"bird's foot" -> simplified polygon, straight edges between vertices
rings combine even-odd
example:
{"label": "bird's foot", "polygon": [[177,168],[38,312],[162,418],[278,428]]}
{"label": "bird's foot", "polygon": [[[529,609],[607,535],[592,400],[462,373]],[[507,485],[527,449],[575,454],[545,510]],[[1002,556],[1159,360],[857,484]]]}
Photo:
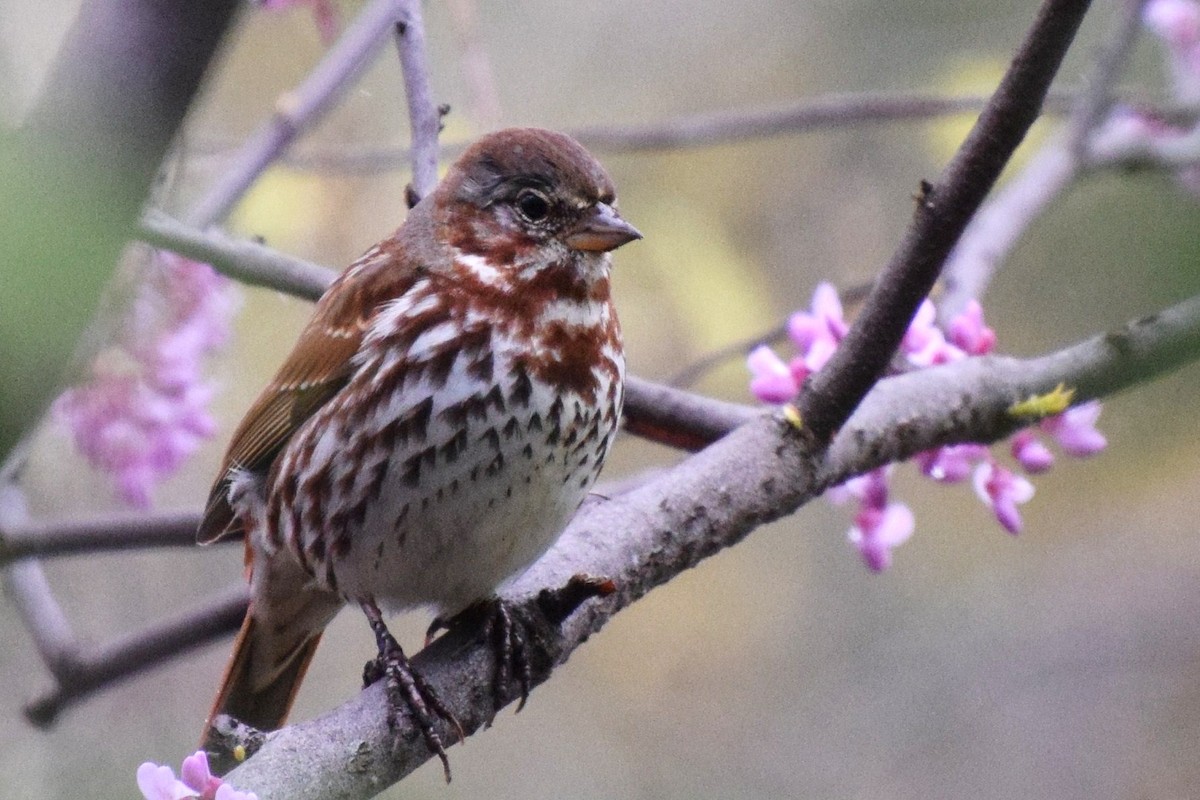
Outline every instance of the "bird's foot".
{"label": "bird's foot", "polygon": [[389,726],[394,730],[398,729],[401,710],[407,710],[413,717],[430,751],[441,760],[447,784],[452,778],[444,744],[434,725],[435,718],[440,717],[453,727],[460,742],[465,740],[465,733],[458,719],[442,702],[433,689],[413,667],[396,640],[387,628],[377,605],[371,600],[361,604],[376,638],[380,655],[365,665],[363,676],[365,686],[384,679],[389,703],[388,716]]}

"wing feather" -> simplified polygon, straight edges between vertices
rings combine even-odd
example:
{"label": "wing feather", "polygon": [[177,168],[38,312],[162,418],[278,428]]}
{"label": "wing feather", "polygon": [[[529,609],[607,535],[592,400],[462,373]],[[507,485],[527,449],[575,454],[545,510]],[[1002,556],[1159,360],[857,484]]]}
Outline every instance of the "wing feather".
{"label": "wing feather", "polygon": [[255,401],[235,431],[208,499],[196,540],[209,544],[241,529],[229,502],[228,493],[234,474],[241,469],[265,475],[297,429],[346,385],[353,370],[353,359],[379,307],[410,288],[418,271],[406,266],[395,237],[368,252],[337,279],[319,300],[313,316],[304,329],[291,353],[262,394]]}

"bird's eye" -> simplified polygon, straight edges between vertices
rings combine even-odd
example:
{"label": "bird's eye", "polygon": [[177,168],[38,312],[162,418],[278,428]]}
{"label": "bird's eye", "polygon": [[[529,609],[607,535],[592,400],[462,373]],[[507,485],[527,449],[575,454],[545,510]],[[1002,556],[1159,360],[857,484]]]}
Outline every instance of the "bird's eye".
{"label": "bird's eye", "polygon": [[523,189],[516,198],[516,206],[521,215],[530,222],[540,222],[548,216],[550,209],[550,204],[546,197],[535,189]]}

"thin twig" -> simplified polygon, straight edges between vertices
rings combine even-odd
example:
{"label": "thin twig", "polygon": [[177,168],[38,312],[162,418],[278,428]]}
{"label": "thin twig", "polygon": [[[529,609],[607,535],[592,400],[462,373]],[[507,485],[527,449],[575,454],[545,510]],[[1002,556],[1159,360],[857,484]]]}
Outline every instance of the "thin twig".
{"label": "thin twig", "polygon": [[147,514],[106,519],[102,518],[64,522],[26,522],[0,528],[0,566],[23,559],[70,555],[80,553],[163,547],[195,547],[195,535],[201,515],[194,511]]}
{"label": "thin twig", "polygon": [[207,192],[186,217],[187,221],[196,227],[205,228],[225,218],[238,200],[271,163],[277,159],[287,146],[330,108],[333,103],[362,72],[400,15],[403,0],[373,0],[356,18],[301,84],[278,99],[273,116],[250,137],[233,157],[233,164]]}
{"label": "thin twig", "polygon": [[[27,705],[25,711],[27,718],[38,727],[48,727],[65,708],[99,690],[179,656],[190,650],[227,635],[241,623],[248,605],[248,588],[241,583],[188,610],[140,631],[94,646],[72,642],[70,647],[62,651],[57,662],[49,665],[58,685]],[[30,561],[18,566],[34,566]]]}
{"label": "thin twig", "polygon": [[151,210],[144,214],[140,224],[139,237],[147,243],[211,265],[225,275],[246,284],[265,287],[315,301],[337,274],[334,270],[285,254],[259,243],[231,237],[217,229],[202,230],[182,223],[159,211]]}
{"label": "thin twig", "polygon": [[433,191],[438,181],[438,136],[441,124],[441,113],[433,101],[428,70],[425,33],[420,0],[402,0],[402,16],[395,26],[396,41],[402,67],[411,131],[412,192],[416,201]]}
{"label": "thin twig", "polygon": [[[987,96],[947,96],[921,92],[901,93],[866,92],[821,95],[778,106],[728,110],[689,115],[653,123],[633,125],[610,125],[569,128],[565,131],[595,152],[630,153],[701,147],[816,131],[840,126],[926,120],[937,117],[978,111],[986,104]],[[385,170],[408,168],[411,156],[409,149],[384,147],[351,151],[289,153],[284,160],[292,168],[375,174]],[[1053,92],[1047,101],[1048,113],[1062,113],[1069,109],[1074,95],[1070,91]],[[468,145],[462,141],[443,146],[444,157],[458,156]]]}
{"label": "thin twig", "polygon": [[782,324],[772,329],[741,340],[735,341],[713,350],[682,368],[667,380],[668,385],[680,388],[685,388],[693,385],[712,370],[735,358],[743,358],[760,345],[778,343],[787,337],[787,326]]}
{"label": "thin twig", "polygon": [[970,223],[948,258],[944,268],[944,291],[938,306],[939,318],[944,326],[960,312],[971,299],[981,299],[996,271],[1030,226],[1050,204],[1077,181],[1083,170],[1093,132],[1112,107],[1115,95],[1115,86],[1141,26],[1141,12],[1146,0],[1126,0],[1106,44],[1093,64],[1084,83],[1085,88],[1076,96],[1066,130],[1050,139],[1019,173],[985,205]]}
{"label": "thin twig", "polygon": [[995,94],[936,185],[923,187],[914,219],[894,255],[881,273],[861,313],[828,364],[814,376],[797,401],[807,434],[821,442],[828,441],[885,370],[915,311],[934,285],[949,253],[1040,112],[1042,102],[1088,8],[1089,0],[1046,0]]}
{"label": "thin twig", "polygon": [[1120,11],[1110,33],[1097,57],[1093,60],[1082,91],[1073,105],[1067,127],[1067,141],[1070,151],[1080,160],[1085,155],[1088,139],[1097,126],[1107,117],[1115,102],[1117,82],[1128,61],[1129,55],[1142,28],[1142,13],[1147,0],[1123,0]]}

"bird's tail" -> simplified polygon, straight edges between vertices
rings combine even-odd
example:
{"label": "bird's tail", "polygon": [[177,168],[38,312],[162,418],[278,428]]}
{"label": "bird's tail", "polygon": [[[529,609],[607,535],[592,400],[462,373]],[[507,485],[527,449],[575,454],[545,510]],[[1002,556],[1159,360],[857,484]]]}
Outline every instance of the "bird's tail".
{"label": "bird's tail", "polygon": [[216,698],[205,724],[201,745],[215,764],[232,767],[227,746],[212,728],[216,717],[223,714],[260,730],[275,730],[283,725],[326,626],[343,604],[336,595],[314,589],[295,563],[281,563],[277,558],[272,564],[255,564],[267,573],[255,575],[251,605],[235,641],[233,651]]}

